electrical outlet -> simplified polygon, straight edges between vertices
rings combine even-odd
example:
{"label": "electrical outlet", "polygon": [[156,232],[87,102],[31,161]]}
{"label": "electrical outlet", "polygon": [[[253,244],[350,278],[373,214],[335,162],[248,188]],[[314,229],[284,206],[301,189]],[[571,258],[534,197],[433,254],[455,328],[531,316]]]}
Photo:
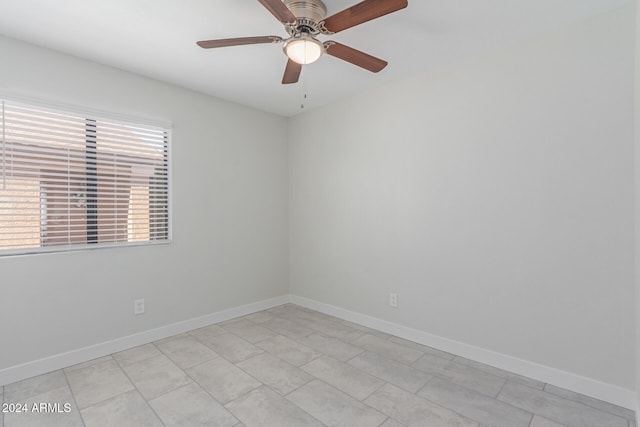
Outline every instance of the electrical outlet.
{"label": "electrical outlet", "polygon": [[145,313],[145,300],[143,299],[138,299],[134,300],[134,314],[137,315],[141,315]]}
{"label": "electrical outlet", "polygon": [[398,294],[396,293],[390,293],[389,296],[389,306],[396,308],[398,307]]}

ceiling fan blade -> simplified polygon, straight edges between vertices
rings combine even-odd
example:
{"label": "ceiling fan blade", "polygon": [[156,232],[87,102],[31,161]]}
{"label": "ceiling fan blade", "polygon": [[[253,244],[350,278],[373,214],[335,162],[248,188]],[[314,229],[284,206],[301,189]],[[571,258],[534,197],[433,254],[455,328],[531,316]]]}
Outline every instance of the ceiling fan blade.
{"label": "ceiling fan blade", "polygon": [[324,20],[324,26],[330,33],[336,33],[371,20],[399,10],[408,6],[408,0],[365,0],[361,2],[329,17]]}
{"label": "ceiling fan blade", "polygon": [[325,52],[330,55],[370,71],[376,73],[385,68],[388,64],[388,62],[375,57],[350,47],[333,41],[325,42]]}
{"label": "ceiling fan blade", "polygon": [[289,59],[287,63],[283,77],[282,84],[288,84],[297,83],[302,69],[302,65],[295,62]]}
{"label": "ceiling fan blade", "polygon": [[278,43],[283,41],[282,37],[276,36],[259,36],[257,37],[249,37],[235,38],[223,39],[200,41],[197,42],[197,45],[205,49],[214,48],[234,46],[242,45],[246,45],[266,43]]}
{"label": "ceiling fan blade", "polygon": [[281,0],[258,0],[271,14],[283,24],[295,22],[297,18],[295,16]]}

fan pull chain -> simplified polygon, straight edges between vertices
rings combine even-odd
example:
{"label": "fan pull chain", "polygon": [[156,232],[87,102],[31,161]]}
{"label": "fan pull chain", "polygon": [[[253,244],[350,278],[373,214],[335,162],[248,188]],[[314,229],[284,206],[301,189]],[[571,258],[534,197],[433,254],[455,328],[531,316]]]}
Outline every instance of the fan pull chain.
{"label": "fan pull chain", "polygon": [[301,103],[300,108],[301,110],[305,108],[305,104],[308,94],[307,96],[306,79],[306,73],[302,72],[301,97]]}

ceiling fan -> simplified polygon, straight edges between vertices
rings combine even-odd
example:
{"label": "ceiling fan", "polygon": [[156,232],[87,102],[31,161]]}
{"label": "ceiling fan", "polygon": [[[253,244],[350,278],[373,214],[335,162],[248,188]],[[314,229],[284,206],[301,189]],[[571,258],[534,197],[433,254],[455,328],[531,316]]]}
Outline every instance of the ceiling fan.
{"label": "ceiling fan", "polygon": [[210,40],[196,42],[199,46],[206,49],[232,46],[269,43],[283,43],[283,49],[288,58],[282,82],[284,85],[298,82],[303,65],[313,63],[325,53],[375,73],[381,71],[389,63],[385,61],[335,41],[320,41],[315,37],[319,34],[330,35],[380,17],[407,7],[409,0],[365,0],[331,16],[326,18],[326,7],[321,0],[257,0],[283,24],[289,36],[286,40],[278,36],[263,36]]}

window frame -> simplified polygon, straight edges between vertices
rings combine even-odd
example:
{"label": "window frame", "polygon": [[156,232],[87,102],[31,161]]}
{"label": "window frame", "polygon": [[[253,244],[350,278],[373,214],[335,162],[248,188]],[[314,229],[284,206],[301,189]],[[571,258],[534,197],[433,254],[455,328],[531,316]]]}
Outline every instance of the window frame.
{"label": "window frame", "polygon": [[[100,250],[104,249],[170,245],[173,241],[173,214],[172,201],[173,197],[172,172],[172,123],[168,121],[150,119],[132,115],[115,113],[88,107],[67,104],[22,96],[0,91],[0,103],[4,101],[23,106],[42,109],[55,113],[81,115],[87,120],[103,121],[114,121],[120,124],[135,126],[146,126],[160,128],[165,132],[166,143],[167,203],[167,235],[165,239],[159,240],[124,242],[104,242],[81,244],[59,245],[12,249],[0,249],[0,259],[7,257],[26,256],[72,252]],[[0,132],[0,191],[2,191],[2,169],[6,167],[4,163],[3,148],[4,135]],[[4,130],[4,123],[0,123],[0,128]],[[3,118],[0,106],[0,120]]]}

